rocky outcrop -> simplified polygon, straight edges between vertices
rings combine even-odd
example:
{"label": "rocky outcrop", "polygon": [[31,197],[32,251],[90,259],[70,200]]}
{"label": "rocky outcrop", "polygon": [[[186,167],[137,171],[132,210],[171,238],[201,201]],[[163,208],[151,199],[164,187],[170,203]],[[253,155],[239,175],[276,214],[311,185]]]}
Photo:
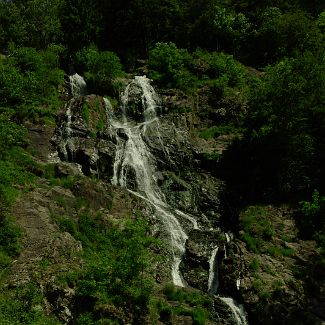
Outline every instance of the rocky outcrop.
{"label": "rocky outcrop", "polygon": [[324,281],[318,281],[317,286],[320,290],[311,289],[311,282],[310,271],[313,267],[310,262],[316,253],[315,242],[298,239],[298,230],[295,224],[293,211],[286,207],[275,207],[270,205],[265,208],[268,213],[267,217],[273,230],[273,234],[271,238],[260,246],[258,251],[252,251],[246,243],[237,239],[227,247],[227,258],[222,260],[219,270],[222,281],[220,288],[220,293],[227,292],[244,302],[250,316],[250,321],[254,324],[320,324],[324,316],[322,297],[316,294],[324,289]]}
{"label": "rocky outcrop", "polygon": [[[167,116],[163,113],[174,110],[167,104],[174,102],[175,98],[168,99],[168,93],[163,98],[163,105],[157,100],[154,105],[148,103],[155,95],[144,97],[139,81],[130,83],[122,97],[122,103],[120,108],[114,108],[105,100],[98,96],[85,96],[72,99],[65,113],[61,114],[58,119],[58,126],[52,141],[57,150],[61,160],[80,166],[82,173],[87,176],[92,175],[106,181],[111,181],[114,174],[114,169],[119,167],[114,165],[115,157],[119,148],[127,145],[130,136],[137,136],[125,128],[125,124],[119,127],[121,118],[126,115],[128,123],[141,128],[141,136],[152,158],[149,162],[155,164],[153,177],[166,199],[170,208],[175,210],[182,227],[186,230],[188,237],[185,247],[185,254],[180,269],[183,277],[187,284],[204,292],[216,293],[210,289],[211,281],[219,281],[216,277],[218,265],[224,257],[223,247],[226,243],[226,239],[220,229],[220,216],[222,212],[224,183],[200,168],[194,158],[194,150],[191,135],[194,120],[190,119],[190,113],[179,113],[173,112]],[[170,238],[165,226],[159,218],[153,212],[149,218],[152,225],[153,234],[162,238]],[[171,253],[167,252],[168,259],[157,269],[156,282],[163,283],[170,281],[170,276],[166,272],[169,268]],[[126,187],[133,191],[137,190],[136,172],[131,165],[127,167]],[[56,169],[61,175],[65,174],[66,162]],[[219,309],[227,309],[223,302],[219,302]],[[220,251],[216,257],[212,256],[219,246]],[[187,97],[179,98],[185,106]],[[163,118],[157,119],[155,114],[163,114]],[[95,128],[101,120],[101,129]],[[150,112],[153,106],[156,112]],[[96,202],[96,193],[92,199]],[[144,119],[145,114],[149,114],[149,123],[148,116]],[[77,183],[73,189],[77,189]]]}

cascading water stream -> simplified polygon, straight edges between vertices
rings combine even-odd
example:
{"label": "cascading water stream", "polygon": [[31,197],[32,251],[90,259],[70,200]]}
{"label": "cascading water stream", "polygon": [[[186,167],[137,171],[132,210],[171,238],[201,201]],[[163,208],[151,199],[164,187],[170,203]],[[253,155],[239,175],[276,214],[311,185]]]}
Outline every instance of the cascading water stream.
{"label": "cascading water stream", "polygon": [[[63,137],[65,140],[62,147],[62,152],[64,153],[65,159],[69,161],[73,161],[73,154],[75,150],[75,145],[72,137],[73,131],[71,127],[72,121],[72,108],[76,101],[79,97],[84,95],[86,91],[86,84],[85,80],[81,76],[76,73],[76,74],[69,76],[69,83],[71,91],[72,97],[69,101],[66,106],[66,111],[67,121]],[[68,156],[70,152],[70,157]]]}
{"label": "cascading water stream", "polygon": [[218,273],[218,269],[216,263],[217,263],[217,259],[216,259],[219,247],[215,247],[212,251],[211,256],[209,262],[209,269],[208,288],[208,292],[211,294],[216,294],[217,291],[219,286]]}
{"label": "cascading water stream", "polygon": [[[156,124],[156,129],[159,133],[159,121],[156,112],[159,106],[159,99],[152,86],[151,86],[148,78],[137,76],[134,81],[127,86],[125,91],[122,96],[122,115],[119,120],[111,119],[111,127],[115,129],[116,133],[116,149],[114,165],[114,174],[112,180],[113,184],[128,188],[131,192],[145,200],[154,207],[156,215],[161,220],[169,235],[173,257],[172,268],[172,276],[174,284],[178,286],[186,286],[185,280],[182,277],[179,270],[179,266],[185,251],[185,244],[187,236],[177,218],[177,216],[190,223],[192,228],[198,228],[196,220],[180,211],[172,209],[167,203],[164,195],[160,189],[155,178],[155,158],[151,153],[146,143],[146,136],[147,126]],[[134,85],[140,88],[142,93],[141,99],[143,110],[144,121],[136,123],[128,119],[127,112],[130,94]],[[135,177],[135,187],[130,188],[129,184],[131,176]],[[123,137],[118,135],[123,133]]]}
{"label": "cascading water stream", "polygon": [[86,83],[83,77],[76,73],[74,74],[69,76],[69,80],[71,91],[72,96],[74,97],[78,97],[86,94]]}
{"label": "cascading water stream", "polygon": [[[208,290],[209,294],[217,296],[218,286],[219,288],[218,267],[218,263],[217,259],[218,247],[216,247],[212,250],[209,265],[209,271],[208,286]],[[224,297],[218,296],[218,298],[224,302],[228,306],[232,312],[237,325],[248,325],[246,318],[246,313],[242,304],[237,303],[233,298],[229,297]],[[225,235],[228,244],[232,238],[233,240],[233,235],[229,236],[226,232]],[[240,281],[238,285],[238,279],[236,283],[238,289],[239,289]],[[224,258],[226,258],[226,254],[225,256]]]}
{"label": "cascading water stream", "polygon": [[243,307],[243,305],[239,304],[233,299],[229,297],[218,297],[227,305],[228,305],[231,310],[238,325],[247,325],[248,323],[246,319],[245,311]]}

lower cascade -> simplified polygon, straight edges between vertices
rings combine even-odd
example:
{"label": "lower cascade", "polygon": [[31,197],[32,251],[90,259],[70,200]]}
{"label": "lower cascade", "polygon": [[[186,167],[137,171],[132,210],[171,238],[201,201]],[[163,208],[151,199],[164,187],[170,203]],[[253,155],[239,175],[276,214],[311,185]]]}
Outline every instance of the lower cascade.
{"label": "lower cascade", "polygon": [[[184,165],[192,165],[192,152],[183,130],[176,128],[173,122],[159,117],[162,108],[161,99],[150,84],[150,80],[144,76],[136,76],[127,86],[121,96],[121,105],[118,109],[112,107],[108,99],[102,98],[102,105],[105,111],[103,137],[93,141],[83,130],[87,128],[82,118],[80,101],[85,91],[85,84],[83,78],[78,75],[70,77],[72,98],[67,105],[60,128],[56,132],[55,139],[58,156],[63,160],[82,165],[80,169],[87,175],[96,174],[99,178],[104,172],[113,185],[122,187],[145,202],[150,208],[153,214],[152,218],[158,221],[158,226],[169,246],[171,266],[171,277],[174,285],[181,287],[195,287],[205,291],[229,307],[236,324],[248,324],[243,307],[230,298],[217,296],[219,284],[218,260],[221,254],[221,245],[229,245],[233,234],[222,234],[215,221],[215,205],[219,204],[215,185],[210,177]],[[206,269],[202,282],[198,283],[190,268],[201,263]],[[220,236],[225,239],[221,244],[217,241]]]}

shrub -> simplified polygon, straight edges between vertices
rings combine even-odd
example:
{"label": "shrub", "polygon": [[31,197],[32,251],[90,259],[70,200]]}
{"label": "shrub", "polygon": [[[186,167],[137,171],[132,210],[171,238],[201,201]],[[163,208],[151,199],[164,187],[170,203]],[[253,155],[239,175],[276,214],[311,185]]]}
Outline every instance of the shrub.
{"label": "shrub", "polygon": [[195,308],[192,313],[192,317],[195,325],[204,325],[208,319],[208,314],[207,310],[206,310],[202,308]]}
{"label": "shrub", "polygon": [[114,78],[120,77],[124,75],[123,68],[119,58],[115,53],[107,51],[99,51],[95,46],[91,46],[83,49],[77,53],[75,57],[76,61],[84,72],[85,77],[89,91],[97,94],[108,95],[115,95],[117,88],[117,84]]}
{"label": "shrub", "polygon": [[156,43],[155,47],[150,51],[149,58],[150,77],[161,85],[165,87],[178,87],[184,90],[190,88],[195,81],[195,77],[190,73],[187,67],[191,59],[191,56],[186,49],[178,49],[174,43]]}
{"label": "shrub", "polygon": [[44,298],[38,287],[34,283],[29,283],[25,285],[17,287],[11,290],[3,290],[0,296],[0,324],[10,324],[14,325],[23,324],[48,325],[57,325],[61,323],[58,321],[45,315],[45,312],[41,308]]}
{"label": "shrub", "polygon": [[27,131],[24,127],[17,124],[11,121],[10,117],[7,115],[0,115],[0,157],[3,157],[6,151],[14,146],[20,146],[25,144],[26,142]]}
{"label": "shrub", "polygon": [[310,236],[313,236],[318,243],[321,247],[325,247],[325,219],[324,215],[325,211],[325,196],[321,195],[318,190],[314,190],[311,201],[301,201],[300,204],[301,216],[299,221],[304,232],[305,233]]}
{"label": "shrub", "polygon": [[249,268],[254,272],[258,271],[258,270],[260,266],[259,262],[257,258],[254,258],[249,265]]}
{"label": "shrub", "polygon": [[87,315],[80,315],[81,319],[94,321],[96,311],[92,308],[100,308],[100,305],[110,303],[120,306],[128,305],[128,311],[133,310],[134,317],[142,317],[148,308],[149,299],[152,287],[152,284],[148,277],[148,273],[153,257],[148,248],[155,243],[154,239],[147,236],[148,226],[146,222],[142,220],[126,223],[122,229],[113,226],[109,223],[99,214],[93,217],[87,209],[83,209],[79,216],[79,219],[77,223],[68,217],[63,217],[57,218],[60,228],[71,233],[77,240],[81,241],[84,249],[85,267],[83,271],[79,273],[71,275],[67,275],[66,281],[71,281],[77,286],[77,296],[83,299],[86,298],[90,301],[93,301]]}
{"label": "shrub", "polygon": [[216,52],[209,52],[198,49],[193,54],[193,58],[192,69],[193,73],[197,74],[202,79],[207,79],[205,78],[220,80],[219,82],[225,86],[234,87],[238,87],[243,85],[247,77],[246,70],[244,66],[233,58],[233,56],[227,54]]}
{"label": "shrub", "polygon": [[22,119],[28,116],[36,117],[44,111],[49,115],[55,111],[61,104],[59,97],[58,86],[63,84],[63,80],[64,72],[59,67],[59,56],[64,49],[62,47],[51,45],[46,50],[38,51],[33,48],[26,47],[18,48],[11,46],[9,49],[9,56],[4,58],[0,58],[0,104],[4,107],[10,107],[17,106],[15,110],[15,116]]}
{"label": "shrub", "polygon": [[238,134],[242,132],[242,129],[237,128],[231,125],[221,125],[217,126],[214,126],[204,130],[199,133],[199,136],[202,138],[207,140],[212,138],[216,138],[220,135],[227,134]]}
{"label": "shrub", "polygon": [[260,206],[251,206],[241,213],[240,218],[240,226],[242,230],[241,235],[242,240],[246,242],[248,249],[256,253],[257,253],[263,250],[266,242],[272,239],[274,232],[271,221],[269,220],[270,216],[268,212],[266,207]]}

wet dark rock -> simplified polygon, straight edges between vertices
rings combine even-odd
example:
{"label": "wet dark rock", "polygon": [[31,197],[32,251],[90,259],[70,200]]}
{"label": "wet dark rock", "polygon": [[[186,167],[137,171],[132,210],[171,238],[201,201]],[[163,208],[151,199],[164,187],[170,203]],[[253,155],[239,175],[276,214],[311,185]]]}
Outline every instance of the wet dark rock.
{"label": "wet dark rock", "polygon": [[[189,237],[186,242],[186,250],[184,258],[181,265],[181,270],[185,280],[187,281],[189,285],[206,292],[208,291],[208,282],[210,266],[210,261],[213,249],[222,245],[223,239],[221,233],[215,230],[201,230],[195,229],[190,231],[188,235]],[[217,254],[217,261],[219,258]]]}
{"label": "wet dark rock", "polygon": [[71,322],[73,318],[72,309],[74,304],[75,294],[75,290],[71,288],[63,288],[54,284],[50,283],[43,289],[44,293],[48,307],[48,311],[56,315],[60,320],[66,324]]}

